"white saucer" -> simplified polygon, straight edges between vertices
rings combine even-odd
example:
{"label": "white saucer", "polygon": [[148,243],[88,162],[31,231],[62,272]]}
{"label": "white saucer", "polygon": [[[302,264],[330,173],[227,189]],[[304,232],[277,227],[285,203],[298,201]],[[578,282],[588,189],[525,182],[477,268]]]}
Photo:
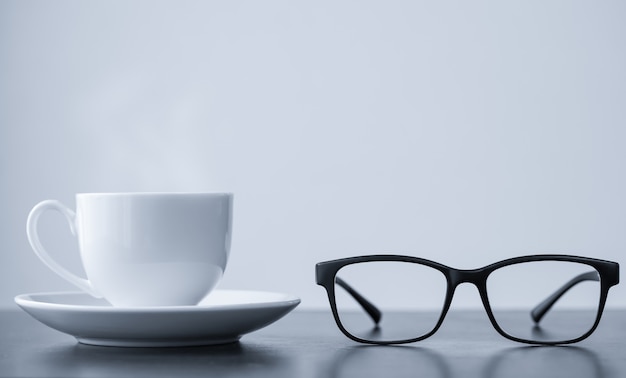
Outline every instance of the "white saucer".
{"label": "white saucer", "polygon": [[75,337],[80,343],[105,346],[142,347],[185,346],[223,344],[239,340],[241,336],[267,326],[284,316],[300,303],[300,299],[292,295],[257,291],[215,290],[196,306],[141,307],[131,308],[112,307],[106,300],[94,298],[87,294],[78,292],[26,294],[15,297],[15,301],[22,309],[47,326]]}

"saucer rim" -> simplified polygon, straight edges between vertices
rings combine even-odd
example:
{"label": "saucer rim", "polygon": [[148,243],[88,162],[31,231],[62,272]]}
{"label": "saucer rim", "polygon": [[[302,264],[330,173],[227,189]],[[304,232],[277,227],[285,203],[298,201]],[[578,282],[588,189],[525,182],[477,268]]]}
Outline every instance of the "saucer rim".
{"label": "saucer rim", "polygon": [[117,307],[112,305],[108,306],[96,306],[85,304],[71,304],[47,302],[34,299],[32,296],[57,296],[68,295],[85,296],[90,297],[90,294],[80,291],[60,291],[29,293],[20,294],[14,297],[14,301],[18,306],[23,307],[23,306],[45,310],[85,311],[102,312],[122,313],[126,312],[133,313],[137,313],[194,312],[219,311],[230,311],[242,307],[246,309],[275,307],[296,306],[301,303],[301,299],[293,294],[260,290],[217,289],[212,292],[224,292],[278,295],[286,297],[285,299],[256,302],[245,302],[211,305],[157,306]]}

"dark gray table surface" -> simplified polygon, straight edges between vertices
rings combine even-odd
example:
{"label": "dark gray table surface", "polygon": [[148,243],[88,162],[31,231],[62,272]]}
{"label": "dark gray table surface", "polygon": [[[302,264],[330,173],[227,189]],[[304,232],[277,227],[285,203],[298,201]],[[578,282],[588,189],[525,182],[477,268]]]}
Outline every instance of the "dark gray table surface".
{"label": "dark gray table surface", "polygon": [[451,310],[438,333],[426,340],[401,346],[367,346],[355,343],[344,337],[336,327],[329,311],[318,312],[296,311],[266,328],[244,336],[240,342],[221,346],[178,348],[120,348],[88,346],[77,343],[74,338],[44,326],[20,310],[0,311],[0,377],[184,377],[191,376],[248,377],[381,377],[569,377],[626,377],[626,310],[606,311],[598,330],[588,339],[572,346],[542,347],[525,346],[502,338],[491,326],[484,312]]}

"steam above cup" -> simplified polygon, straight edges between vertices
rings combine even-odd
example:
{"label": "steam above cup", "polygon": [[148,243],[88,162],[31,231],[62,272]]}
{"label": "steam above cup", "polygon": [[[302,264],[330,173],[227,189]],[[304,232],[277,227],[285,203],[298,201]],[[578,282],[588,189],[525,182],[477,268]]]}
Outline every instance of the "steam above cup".
{"label": "steam above cup", "polygon": [[[34,251],[47,266],[59,275],[94,297],[103,297],[113,305],[122,307],[195,305],[213,289],[222,277],[229,257],[232,228],[233,195],[229,193],[85,193],[76,195],[76,212],[56,200],[42,201],[31,210],[27,222],[27,237]],[[80,254],[87,278],[78,277],[60,265],[46,252],[38,237],[37,226],[40,215],[48,210],[57,210],[66,217],[72,231],[78,239]]]}

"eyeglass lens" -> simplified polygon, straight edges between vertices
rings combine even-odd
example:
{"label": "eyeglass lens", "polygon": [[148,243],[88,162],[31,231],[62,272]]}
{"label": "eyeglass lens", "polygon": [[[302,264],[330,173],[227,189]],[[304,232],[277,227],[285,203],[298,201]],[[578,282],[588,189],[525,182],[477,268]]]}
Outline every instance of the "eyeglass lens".
{"label": "eyeglass lens", "polygon": [[581,263],[562,261],[536,261],[505,266],[492,272],[487,279],[487,292],[492,312],[497,323],[504,332],[519,339],[546,342],[556,342],[576,339],[591,330],[595,322],[599,309],[601,291],[599,274],[593,267]]}
{"label": "eyeglass lens", "polygon": [[[442,272],[424,265],[404,262],[374,261],[343,266],[337,273],[335,283],[335,297],[338,317],[345,330],[359,339],[383,342],[414,339],[427,334],[435,328],[443,309],[447,286],[446,278]],[[379,310],[381,315],[378,323],[349,292],[352,288]],[[392,274],[382,274],[393,271]]]}

